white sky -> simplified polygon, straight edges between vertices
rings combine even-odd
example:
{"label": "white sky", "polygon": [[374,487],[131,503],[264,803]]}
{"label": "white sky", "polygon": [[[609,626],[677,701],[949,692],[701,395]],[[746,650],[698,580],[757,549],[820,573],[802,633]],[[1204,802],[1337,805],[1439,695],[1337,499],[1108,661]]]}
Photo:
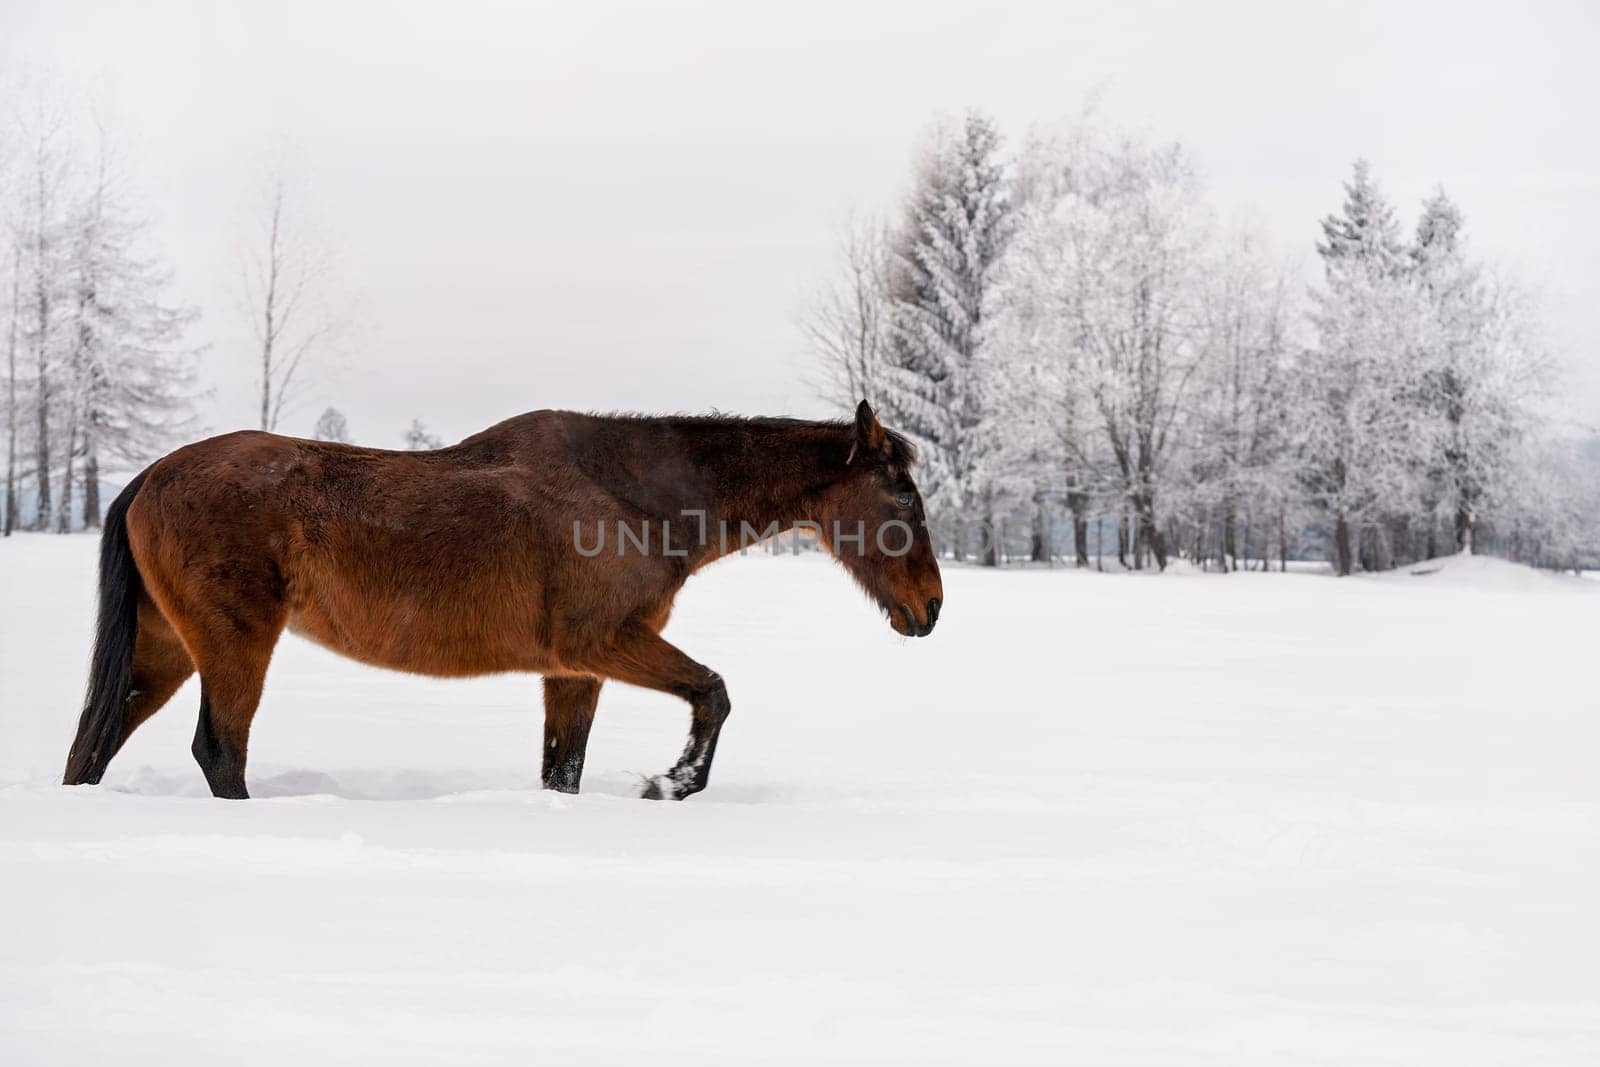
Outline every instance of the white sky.
{"label": "white sky", "polygon": [[837,228],[852,210],[881,209],[902,189],[914,140],[934,113],[975,105],[995,113],[1015,145],[1031,123],[1078,111],[1088,91],[1105,84],[1104,117],[1192,147],[1221,208],[1251,208],[1285,254],[1310,260],[1318,217],[1337,206],[1352,158],[1367,155],[1409,229],[1419,200],[1440,181],[1464,207],[1476,251],[1505,261],[1542,290],[1552,338],[1577,367],[1572,389],[1586,418],[1600,414],[1600,28],[1596,7],[1579,3],[1505,5],[1268,3],[824,4],[404,3],[0,0],[0,63],[46,69],[112,97],[187,298],[204,306],[213,429],[251,425],[250,359],[231,295],[236,236],[263,158],[285,134],[307,161],[319,209],[369,324],[337,373],[322,375],[282,428],[304,434],[327,403],[343,408],[359,441],[394,446],[414,415],[452,440],[510,414],[539,407],[819,414],[793,316],[828,265]]}

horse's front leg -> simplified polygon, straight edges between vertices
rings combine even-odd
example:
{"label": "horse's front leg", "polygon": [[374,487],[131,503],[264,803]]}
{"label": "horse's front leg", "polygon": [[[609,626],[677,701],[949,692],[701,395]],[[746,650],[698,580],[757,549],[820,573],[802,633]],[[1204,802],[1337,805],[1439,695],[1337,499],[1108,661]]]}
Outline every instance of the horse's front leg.
{"label": "horse's front leg", "polygon": [[566,793],[578,793],[586,754],[586,747],[602,682],[594,676],[556,676],[544,678],[543,693],[545,712],[545,740],[542,765],[542,781],[544,788]]}
{"label": "horse's front leg", "polygon": [[604,661],[594,667],[596,673],[624,682],[675,694],[691,704],[691,734],[677,763],[666,773],[648,779],[641,795],[649,799],[682,799],[706,788],[720,730],[732,710],[724,682],[718,673],[695,661],[656,634],[642,627],[630,627],[611,644]]}
{"label": "horse's front leg", "polygon": [[731,710],[731,704],[721,677],[711,671],[711,681],[689,697],[692,712],[690,736],[676,764],[667,773],[647,779],[640,796],[647,799],[682,799],[706,788],[720,730]]}

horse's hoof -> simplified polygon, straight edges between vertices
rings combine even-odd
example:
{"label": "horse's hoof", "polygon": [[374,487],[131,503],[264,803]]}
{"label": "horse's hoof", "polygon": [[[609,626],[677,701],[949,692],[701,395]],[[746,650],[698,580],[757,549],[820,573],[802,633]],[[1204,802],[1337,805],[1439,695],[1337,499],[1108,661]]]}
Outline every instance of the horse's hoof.
{"label": "horse's hoof", "polygon": [[677,799],[675,784],[665,774],[644,779],[643,785],[640,795],[642,799],[660,800],[671,799]]}
{"label": "horse's hoof", "polygon": [[682,800],[696,791],[670,774],[664,774],[643,779],[643,786],[640,795],[641,799],[664,800]]}

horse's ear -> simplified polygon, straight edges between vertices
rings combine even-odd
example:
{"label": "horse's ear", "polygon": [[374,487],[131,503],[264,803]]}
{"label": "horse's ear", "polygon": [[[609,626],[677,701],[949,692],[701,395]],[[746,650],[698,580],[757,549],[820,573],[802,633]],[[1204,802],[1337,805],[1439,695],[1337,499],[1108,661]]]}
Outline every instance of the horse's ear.
{"label": "horse's ear", "polygon": [[876,452],[887,456],[890,450],[887,432],[881,424],[867,401],[863,399],[856,409],[855,424],[855,438],[847,463],[852,462],[858,452]]}

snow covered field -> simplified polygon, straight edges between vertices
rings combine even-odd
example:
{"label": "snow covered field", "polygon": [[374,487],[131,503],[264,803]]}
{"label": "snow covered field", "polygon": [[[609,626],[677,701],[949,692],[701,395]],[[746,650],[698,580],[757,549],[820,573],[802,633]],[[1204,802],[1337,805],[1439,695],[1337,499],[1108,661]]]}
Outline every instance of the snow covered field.
{"label": "snow covered field", "polygon": [[734,707],[707,793],[679,805],[632,800],[636,774],[665,770],[683,742],[687,712],[671,699],[612,685],[603,694],[581,797],[538,792],[539,683],[525,676],[450,683],[375,672],[286,637],[274,663],[250,755],[251,802],[212,801],[188,752],[198,698],[195,682],[133,740],[98,789],[55,786],[77,714],[92,610],[93,539],[28,536],[0,548],[0,1063],[237,1063],[573,1063],[1576,1064],[1600,1062],[1600,724],[1600,585],[1473,559],[1448,562],[1438,574],[1340,580],[1310,574],[1137,576],[947,569],[945,615],[929,640],[897,639],[839,570],[820,558],[749,558],[720,564],[690,583],[667,635],[727,676]]}

